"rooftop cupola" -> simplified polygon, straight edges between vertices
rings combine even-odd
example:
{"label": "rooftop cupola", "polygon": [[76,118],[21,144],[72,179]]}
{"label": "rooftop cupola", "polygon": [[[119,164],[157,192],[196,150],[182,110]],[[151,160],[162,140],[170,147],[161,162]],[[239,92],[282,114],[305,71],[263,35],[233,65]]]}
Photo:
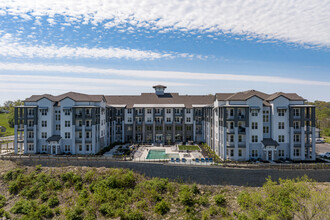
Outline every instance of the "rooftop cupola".
{"label": "rooftop cupola", "polygon": [[167,87],[162,85],[156,85],[152,87],[156,90],[155,91],[156,95],[159,96],[163,96],[164,94],[164,92]]}

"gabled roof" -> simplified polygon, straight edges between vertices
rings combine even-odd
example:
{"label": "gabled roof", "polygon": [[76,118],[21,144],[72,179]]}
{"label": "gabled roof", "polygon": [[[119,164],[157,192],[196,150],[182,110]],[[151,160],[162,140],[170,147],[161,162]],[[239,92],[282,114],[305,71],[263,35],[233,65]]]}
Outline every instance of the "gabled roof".
{"label": "gabled roof", "polygon": [[127,108],[133,108],[134,103],[135,104],[184,104],[186,108],[192,108],[192,105],[207,105],[212,104],[214,100],[214,96],[212,95],[180,95],[177,93],[166,93],[162,96],[158,96],[154,93],[142,93],[141,95],[129,96],[105,96],[108,105],[126,105]]}
{"label": "gabled roof", "polygon": [[247,100],[252,97],[255,96],[256,96],[263,100],[267,98],[270,95],[254,90],[249,90],[247,91],[240,92],[234,93],[217,93],[217,96],[221,98],[220,100],[218,97],[218,100],[233,101],[243,101]]}
{"label": "gabled roof", "polygon": [[91,102],[101,102],[104,98],[104,96],[102,95],[89,95],[81,93],[72,92],[68,92],[61,95],[55,96],[49,94],[39,95],[34,95],[29,98],[25,99],[24,102],[34,102],[38,101],[43,98],[46,98],[54,102],[59,102],[64,99],[67,98],[69,98],[77,102],[82,102],[86,101]]}
{"label": "gabled roof", "polygon": [[216,93],[216,99],[219,101],[224,101],[229,97],[233,95],[235,93]]}
{"label": "gabled roof", "polygon": [[289,93],[277,92],[273,94],[272,94],[265,100],[270,101],[271,101],[281,96],[282,96],[292,101],[305,101],[305,99],[295,93]]}

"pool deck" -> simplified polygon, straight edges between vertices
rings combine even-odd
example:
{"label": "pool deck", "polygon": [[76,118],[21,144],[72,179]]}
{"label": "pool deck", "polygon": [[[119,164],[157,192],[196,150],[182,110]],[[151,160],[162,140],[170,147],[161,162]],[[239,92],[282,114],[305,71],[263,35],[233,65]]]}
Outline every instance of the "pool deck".
{"label": "pool deck", "polygon": [[176,146],[174,145],[172,146],[159,147],[151,146],[141,146],[134,155],[134,157],[133,161],[158,161],[170,161],[170,159],[146,159],[150,150],[165,150],[165,153],[168,154],[178,154],[180,159],[184,158],[188,161],[191,161],[196,158],[201,158],[204,156],[199,152],[188,152],[190,153],[184,152],[179,152]]}

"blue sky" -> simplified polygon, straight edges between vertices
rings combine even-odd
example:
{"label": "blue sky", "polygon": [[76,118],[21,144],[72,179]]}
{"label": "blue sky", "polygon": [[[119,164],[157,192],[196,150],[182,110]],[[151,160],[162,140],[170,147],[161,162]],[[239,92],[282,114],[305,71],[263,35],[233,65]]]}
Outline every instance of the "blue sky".
{"label": "blue sky", "polygon": [[172,0],[162,1],[140,0],[110,1],[100,0],[90,1],[86,0],[56,1],[39,0],[35,1],[0,0],[0,104],[7,100],[23,99],[33,94],[51,93],[55,95],[70,91],[94,94],[138,94],[142,92],[152,92],[152,85],[161,83],[168,86],[168,91],[183,94],[207,94],[219,92],[233,92],[254,89],[269,93],[280,91],[287,92],[295,92],[309,100],[321,100],[330,101],[330,1],[244,0],[232,0],[182,1]]}

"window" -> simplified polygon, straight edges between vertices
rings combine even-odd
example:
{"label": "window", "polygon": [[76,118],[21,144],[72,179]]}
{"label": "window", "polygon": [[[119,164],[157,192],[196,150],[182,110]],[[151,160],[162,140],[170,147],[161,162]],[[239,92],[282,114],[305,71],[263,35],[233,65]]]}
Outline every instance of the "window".
{"label": "window", "polygon": [[34,132],[28,132],[28,138],[34,138]]}
{"label": "window", "polygon": [[254,109],[251,111],[251,116],[255,116],[254,117],[258,116],[258,110]]}
{"label": "window", "polygon": [[181,122],[181,118],[179,117],[175,117],[175,121],[176,123],[180,123]]}
{"label": "window", "polygon": [[294,129],[299,129],[300,127],[300,122],[298,121],[294,121],[293,123]]}
{"label": "window", "polygon": [[70,139],[70,132],[65,132],[65,139]]}
{"label": "window", "polygon": [[172,129],[172,127],[170,126],[166,126],[166,130],[169,131],[173,130]]}
{"label": "window", "polygon": [[82,127],[82,120],[79,120],[78,122],[78,126],[81,127]]}
{"label": "window", "polygon": [[151,114],[152,112],[152,111],[149,107],[147,110],[147,114]]}
{"label": "window", "polygon": [[71,150],[71,149],[70,145],[65,145],[64,151],[66,152],[70,152]]}
{"label": "window", "polygon": [[230,109],[230,116],[233,117],[234,115],[234,109]]}
{"label": "window", "polygon": [[42,116],[46,116],[47,114],[47,109],[41,109],[41,114]]}
{"label": "window", "polygon": [[47,132],[41,132],[41,136],[43,139],[47,138]]}
{"label": "window", "polygon": [[238,149],[238,156],[241,157],[242,157],[242,149]]}
{"label": "window", "polygon": [[149,131],[153,130],[152,129],[152,126],[146,126],[146,130]]}
{"label": "window", "polygon": [[166,120],[166,122],[171,122],[171,118],[169,117],[167,117]]}
{"label": "window", "polygon": [[65,121],[65,127],[70,127],[70,121]]}
{"label": "window", "polygon": [[33,120],[28,120],[28,127],[33,127]]}
{"label": "window", "polygon": [[263,129],[263,133],[266,133],[264,134],[269,133],[269,127],[268,126],[264,126]]}
{"label": "window", "polygon": [[132,114],[132,109],[127,109],[127,113],[130,114]]}
{"label": "window", "polygon": [[171,109],[166,109],[166,113],[169,114],[171,114]]}
{"label": "window", "polygon": [[294,142],[300,142],[300,135],[298,134],[294,134]]}
{"label": "window", "polygon": [[276,110],[278,111],[278,116],[284,116],[285,114],[285,109],[280,109]]}
{"label": "window", "polygon": [[47,121],[42,121],[41,126],[43,127],[47,127]]}
{"label": "window", "polygon": [[241,142],[242,142],[242,135],[239,135],[238,137],[238,141]]}
{"label": "window", "polygon": [[55,115],[55,120],[60,120],[60,115],[56,114],[58,115]]}
{"label": "window", "polygon": [[279,122],[278,125],[278,129],[284,129],[284,122]]}
{"label": "window", "polygon": [[155,127],[156,131],[162,131],[162,126],[157,126]]}
{"label": "window", "polygon": [[234,135],[230,135],[230,142],[234,142]]}
{"label": "window", "polygon": [[64,112],[65,116],[69,116],[70,114],[70,110],[68,109],[66,110],[64,110]]}
{"label": "window", "polygon": [[86,151],[90,151],[90,145],[88,144],[86,144]]}
{"label": "window", "polygon": [[33,151],[34,149],[34,144],[28,144],[28,149],[29,151]]}
{"label": "window", "polygon": [[155,114],[160,114],[160,109],[158,108],[155,109]]}
{"label": "window", "polygon": [[192,127],[188,125],[187,127],[186,125],[186,130],[189,131],[193,130],[192,129]]}
{"label": "window", "polygon": [[191,109],[186,109],[186,113],[189,114],[191,113]]}
{"label": "window", "polygon": [[151,117],[148,117],[147,120],[147,122],[152,122],[152,121]]}
{"label": "window", "polygon": [[278,156],[280,157],[284,157],[284,150],[283,149],[278,151]]}
{"label": "window", "polygon": [[300,116],[300,109],[296,108],[294,108],[293,111],[293,116],[298,117]]}
{"label": "window", "polygon": [[186,120],[189,124],[191,122],[191,118],[189,117],[187,117]]}
{"label": "window", "polygon": [[269,122],[269,115],[263,115],[263,122]]}
{"label": "window", "polygon": [[258,136],[256,135],[252,135],[252,139],[251,137],[252,141],[252,143],[254,143],[258,142]]}
{"label": "window", "polygon": [[128,117],[128,119],[127,119],[130,124],[132,121],[132,117]]}
{"label": "window", "polygon": [[127,131],[132,131],[132,126],[127,126]]}
{"label": "window", "polygon": [[284,135],[279,135],[278,138],[278,142],[283,143],[284,141]]}
{"label": "window", "polygon": [[252,150],[252,157],[258,157],[258,150]]}
{"label": "window", "polygon": [[233,157],[234,155],[234,150],[232,149],[230,149],[230,156]]}
{"label": "window", "polygon": [[88,107],[85,111],[86,115],[90,115],[90,109]]}
{"label": "window", "polygon": [[230,129],[234,129],[234,122],[230,122]]}
{"label": "window", "polygon": [[47,145],[42,145],[41,147],[41,151],[44,152],[48,151],[47,150]]}
{"label": "window", "polygon": [[56,131],[60,131],[60,124],[56,124],[56,129],[55,127]]}
{"label": "window", "polygon": [[180,131],[182,130],[182,126],[175,126],[175,130]]}
{"label": "window", "polygon": [[78,150],[81,152],[82,150],[82,144],[79,144]]}
{"label": "window", "polygon": [[90,138],[90,132],[86,132],[86,137],[87,139]]}
{"label": "window", "polygon": [[300,149],[299,148],[295,148],[294,151],[294,156],[296,157],[300,156]]}
{"label": "window", "polygon": [[78,136],[80,138],[82,138],[82,133],[83,132],[79,131]]}
{"label": "window", "polygon": [[175,114],[180,114],[181,113],[181,109],[176,108],[175,110]]}
{"label": "window", "polygon": [[252,122],[252,129],[258,129],[258,123],[256,122]]}

